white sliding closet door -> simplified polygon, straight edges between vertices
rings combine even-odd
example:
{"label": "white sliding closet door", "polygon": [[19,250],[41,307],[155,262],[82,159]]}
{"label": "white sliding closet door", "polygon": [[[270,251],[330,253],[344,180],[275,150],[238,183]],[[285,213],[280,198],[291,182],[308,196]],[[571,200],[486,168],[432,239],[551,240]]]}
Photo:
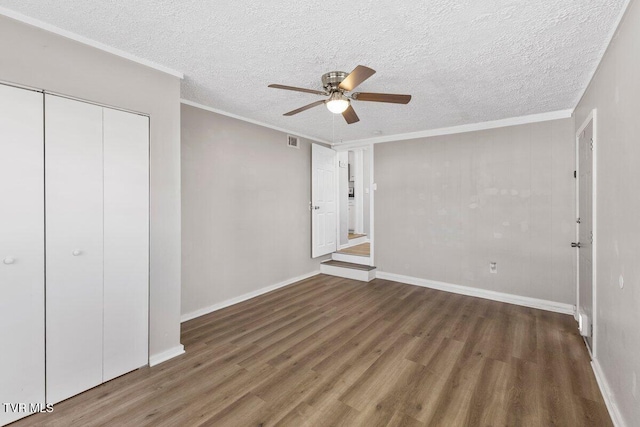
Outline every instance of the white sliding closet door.
{"label": "white sliding closet door", "polygon": [[105,108],[104,113],[104,368],[103,382],[147,364],[148,354],[149,206],[149,118],[143,116]]}
{"label": "white sliding closet door", "polygon": [[[31,91],[0,85],[0,189],[0,347],[0,403],[45,403],[44,305],[44,201],[43,94]],[[24,412],[11,410],[0,404],[0,426],[30,414],[30,410]]]}
{"label": "white sliding closet door", "polygon": [[55,403],[102,383],[103,337],[103,134],[102,107],[45,94],[46,127],[45,144],[46,205],[46,352],[47,403]]}

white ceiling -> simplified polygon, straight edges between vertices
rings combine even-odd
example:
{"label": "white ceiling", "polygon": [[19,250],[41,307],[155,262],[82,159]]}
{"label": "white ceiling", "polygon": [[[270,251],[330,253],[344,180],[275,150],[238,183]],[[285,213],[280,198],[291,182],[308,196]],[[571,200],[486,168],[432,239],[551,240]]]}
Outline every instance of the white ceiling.
{"label": "white ceiling", "polygon": [[[501,0],[471,1],[438,0],[403,2],[388,0],[317,1],[303,0],[236,1],[168,0],[0,0],[1,6],[185,73],[181,97],[224,111],[333,142],[419,131],[574,108],[600,59],[627,0]],[[320,75],[331,70],[351,71],[359,63],[373,68],[378,72],[359,87],[359,91],[413,94],[413,100],[407,105],[354,102],[361,122],[350,125],[321,106],[292,117],[282,117],[282,113],[321,99],[315,95],[266,88],[270,82],[321,89]]]}

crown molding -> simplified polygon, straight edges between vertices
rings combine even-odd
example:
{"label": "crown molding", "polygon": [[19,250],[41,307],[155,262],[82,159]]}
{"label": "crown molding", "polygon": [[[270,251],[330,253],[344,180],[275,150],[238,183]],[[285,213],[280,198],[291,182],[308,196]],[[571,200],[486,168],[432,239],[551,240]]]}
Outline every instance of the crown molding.
{"label": "crown molding", "polygon": [[331,142],[314,137],[302,134],[298,132],[276,126],[231,113],[191,101],[181,98],[180,103],[211,112],[229,117],[253,124],[288,134],[297,136],[329,146],[331,146]]}
{"label": "crown molding", "polygon": [[156,63],[139,57],[119,49],[107,45],[47,23],[11,10],[4,7],[0,7],[0,14],[9,18],[26,24],[58,35],[95,48],[131,61],[184,80],[184,74],[180,72]]}
{"label": "crown molding", "polygon": [[567,109],[543,113],[484,122],[455,126],[401,134],[389,135],[364,139],[345,141],[346,142],[332,144],[333,148],[342,147],[346,147],[350,148],[380,143],[430,137],[470,132],[526,124],[548,121],[572,117],[573,109]]}

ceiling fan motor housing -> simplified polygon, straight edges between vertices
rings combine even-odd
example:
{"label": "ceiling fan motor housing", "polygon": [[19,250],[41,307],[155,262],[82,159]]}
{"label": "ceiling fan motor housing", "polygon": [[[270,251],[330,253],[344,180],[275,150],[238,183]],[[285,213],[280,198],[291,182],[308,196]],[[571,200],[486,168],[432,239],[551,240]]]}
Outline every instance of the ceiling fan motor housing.
{"label": "ceiling fan motor housing", "polygon": [[331,92],[341,90],[338,86],[348,75],[348,73],[341,71],[333,71],[331,72],[325,73],[322,77],[323,86],[326,90]]}

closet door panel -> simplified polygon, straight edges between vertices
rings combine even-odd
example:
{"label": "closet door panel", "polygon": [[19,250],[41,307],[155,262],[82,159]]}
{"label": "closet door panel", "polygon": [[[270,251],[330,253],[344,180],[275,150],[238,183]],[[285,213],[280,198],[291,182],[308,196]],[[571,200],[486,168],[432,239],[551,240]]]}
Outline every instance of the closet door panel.
{"label": "closet door panel", "polygon": [[105,108],[104,113],[104,382],[148,363],[149,223],[149,119],[143,116]]}
{"label": "closet door panel", "polygon": [[[31,91],[0,85],[0,187],[0,346],[0,403],[45,403],[44,298],[44,173],[43,94]],[[13,412],[0,405],[0,426],[30,414],[30,412]]]}
{"label": "closet door panel", "polygon": [[46,337],[47,403],[55,403],[102,383],[103,309],[103,202],[102,107],[58,97],[45,95],[46,123],[45,142],[46,210]]}

